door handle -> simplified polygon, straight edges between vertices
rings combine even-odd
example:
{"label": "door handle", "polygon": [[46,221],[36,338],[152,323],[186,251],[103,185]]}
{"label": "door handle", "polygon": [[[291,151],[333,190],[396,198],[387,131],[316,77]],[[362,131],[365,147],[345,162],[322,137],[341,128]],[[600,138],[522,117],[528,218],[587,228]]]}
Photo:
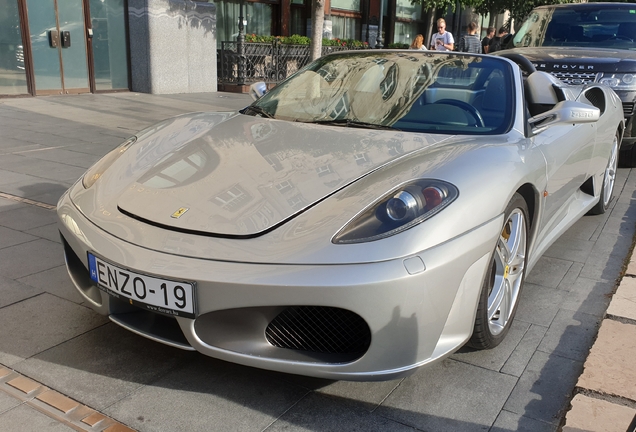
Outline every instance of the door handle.
{"label": "door handle", "polygon": [[71,45],[71,38],[70,31],[62,31],[61,34],[61,44],[63,48],[69,48]]}
{"label": "door handle", "polygon": [[53,48],[57,48],[59,44],[59,32],[56,30],[50,30],[48,33],[50,47]]}

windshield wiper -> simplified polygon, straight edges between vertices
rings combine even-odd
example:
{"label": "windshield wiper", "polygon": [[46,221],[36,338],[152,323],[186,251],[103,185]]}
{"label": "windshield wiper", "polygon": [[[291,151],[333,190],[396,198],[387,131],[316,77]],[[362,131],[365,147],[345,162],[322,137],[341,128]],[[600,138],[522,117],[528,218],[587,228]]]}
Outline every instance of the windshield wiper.
{"label": "windshield wiper", "polygon": [[347,119],[331,119],[329,120],[301,121],[304,123],[320,124],[331,125],[341,125],[347,127],[353,127],[374,129],[383,130],[391,130],[400,131],[400,129],[391,126],[359,121],[355,120]]}
{"label": "windshield wiper", "polygon": [[251,105],[239,111],[241,114],[245,114],[249,110],[264,117],[272,119],[276,119],[273,115],[266,111],[262,108],[258,106],[253,106]]}

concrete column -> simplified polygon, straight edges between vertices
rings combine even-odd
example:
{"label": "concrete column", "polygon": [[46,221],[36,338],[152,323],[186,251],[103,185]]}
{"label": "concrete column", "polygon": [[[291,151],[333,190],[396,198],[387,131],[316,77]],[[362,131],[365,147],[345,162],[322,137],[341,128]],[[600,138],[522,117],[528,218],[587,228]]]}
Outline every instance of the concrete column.
{"label": "concrete column", "polygon": [[156,94],[192,93],[199,92],[217,92],[216,17],[216,6],[212,3],[197,2],[190,0],[129,0],[128,4],[132,83],[132,91]]}

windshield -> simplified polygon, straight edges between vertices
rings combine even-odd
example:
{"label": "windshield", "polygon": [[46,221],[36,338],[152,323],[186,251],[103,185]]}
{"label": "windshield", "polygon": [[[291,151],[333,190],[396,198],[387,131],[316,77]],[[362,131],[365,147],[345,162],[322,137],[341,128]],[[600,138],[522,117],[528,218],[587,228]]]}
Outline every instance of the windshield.
{"label": "windshield", "polygon": [[366,51],[358,53],[335,54],[323,57],[312,63],[276,87],[243,112],[255,115],[292,121],[352,127],[388,128],[406,131],[469,134],[483,134],[504,133],[510,128],[513,109],[512,68],[506,60],[492,57],[437,53],[378,52]]}
{"label": "windshield", "polygon": [[533,11],[516,34],[512,44],[516,47],[565,46],[636,50],[636,6],[606,6],[596,5],[592,7],[545,8]]}

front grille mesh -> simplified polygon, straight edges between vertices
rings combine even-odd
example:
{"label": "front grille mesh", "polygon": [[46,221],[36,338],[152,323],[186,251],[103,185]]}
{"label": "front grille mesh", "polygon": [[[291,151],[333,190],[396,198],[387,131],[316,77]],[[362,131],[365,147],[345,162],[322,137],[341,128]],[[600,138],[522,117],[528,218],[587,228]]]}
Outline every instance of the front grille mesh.
{"label": "front grille mesh", "polygon": [[551,71],[550,73],[554,76],[559,79],[563,82],[570,85],[578,85],[586,83],[591,83],[595,81],[597,77],[597,73],[585,72],[559,71]]}
{"label": "front grille mesh", "polygon": [[318,353],[341,354],[357,354],[361,355],[368,349],[371,339],[370,329],[364,320],[358,315],[348,310],[330,307],[308,306],[294,306],[286,309],[278,315],[271,321],[266,330],[266,337],[269,343],[277,347]]}

